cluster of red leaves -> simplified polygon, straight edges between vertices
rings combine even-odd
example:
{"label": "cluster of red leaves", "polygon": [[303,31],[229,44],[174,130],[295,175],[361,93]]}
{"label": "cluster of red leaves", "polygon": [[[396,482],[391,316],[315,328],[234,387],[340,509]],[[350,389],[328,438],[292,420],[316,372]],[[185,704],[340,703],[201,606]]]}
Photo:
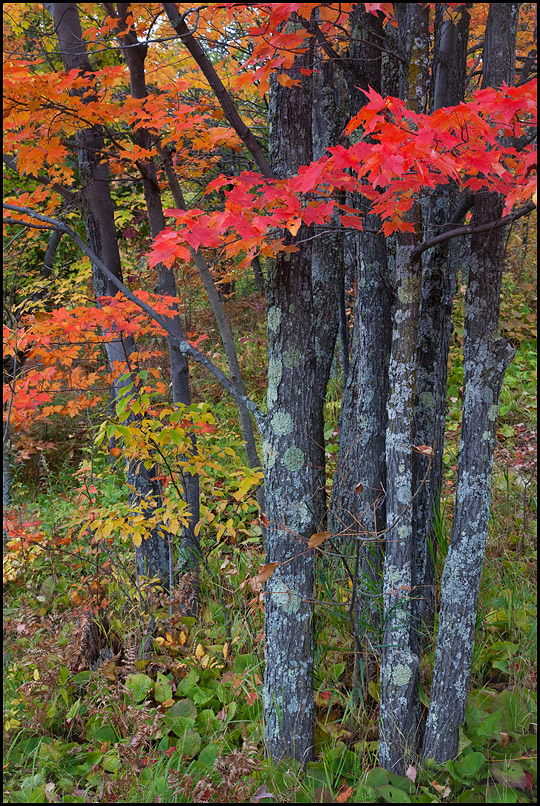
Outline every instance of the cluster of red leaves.
{"label": "cluster of red leaves", "polygon": [[286,180],[268,180],[253,172],[245,172],[236,178],[221,176],[208,184],[207,194],[227,186],[224,209],[212,212],[170,210],[166,213],[176,219],[176,229],[165,229],[155,240],[149,258],[152,267],[161,261],[169,265],[177,258],[187,258],[186,244],[193,248],[225,246],[228,256],[247,251],[248,261],[257,251],[269,256],[283,246],[271,238],[275,229],[286,229],[295,236],[301,225],[329,225],[335,210],[339,212],[342,226],[363,229],[359,211],[335,200],[336,191],[351,191],[370,201],[372,212],[381,216],[385,235],[415,228],[405,217],[420,192],[453,182],[461,193],[484,189],[504,195],[506,199],[505,213],[510,212],[514,205],[530,199],[536,188],[536,152],[533,144],[520,151],[508,144],[507,138],[522,137],[536,124],[536,80],[518,87],[487,88],[477,91],[469,102],[438,110],[432,115],[412,113],[398,98],[384,98],[373,90],[366,92],[368,102],[346,127],[345,134],[349,135],[361,128],[363,136],[354,145],[329,147],[327,155],[300,169],[299,175]]}

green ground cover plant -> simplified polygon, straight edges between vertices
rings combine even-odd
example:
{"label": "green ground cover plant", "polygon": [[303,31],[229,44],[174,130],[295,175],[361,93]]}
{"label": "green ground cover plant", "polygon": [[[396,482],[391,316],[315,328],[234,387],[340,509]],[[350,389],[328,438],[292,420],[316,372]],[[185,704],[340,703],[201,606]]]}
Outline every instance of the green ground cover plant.
{"label": "green ground cover plant", "polygon": [[[483,571],[469,702],[457,757],[443,765],[411,766],[403,778],[377,767],[379,687],[375,673],[355,692],[353,685],[354,653],[345,609],[351,588],[342,568],[321,556],[317,578],[315,702],[316,706],[316,759],[303,772],[290,760],[276,765],[264,759],[262,717],[263,617],[259,570],[265,559],[253,485],[238,496],[244,470],[237,417],[213,383],[197,369],[194,386],[206,401],[212,395],[214,420],[228,429],[204,435],[204,450],[210,458],[203,482],[201,608],[197,618],[178,615],[167,596],[142,590],[129,571],[129,545],[77,534],[84,508],[93,500],[96,514],[121,508],[120,472],[97,447],[82,440],[67,453],[52,445],[17,467],[13,486],[14,502],[5,522],[9,542],[4,557],[4,789],[7,802],[464,802],[534,802],[536,790],[536,597],[533,574],[536,559],[535,402],[536,345],[529,289],[520,291],[509,271],[502,303],[516,313],[511,329],[519,349],[504,384],[493,484],[493,507],[487,556]],[[437,521],[437,574],[441,573],[450,533],[461,400],[459,355],[461,300],[457,297],[448,387],[448,439],[445,457],[445,493]],[[258,325],[256,294],[230,300],[232,315],[248,318],[257,335],[243,357],[253,388],[262,388],[264,332]],[[327,454],[335,459],[333,439],[337,425],[339,383],[337,379],[328,394]],[[421,660],[422,706],[427,707],[435,644]],[[153,601],[152,620],[139,604]],[[218,354],[217,338],[208,319],[208,332]],[[85,438],[97,428],[91,421],[84,431]]]}

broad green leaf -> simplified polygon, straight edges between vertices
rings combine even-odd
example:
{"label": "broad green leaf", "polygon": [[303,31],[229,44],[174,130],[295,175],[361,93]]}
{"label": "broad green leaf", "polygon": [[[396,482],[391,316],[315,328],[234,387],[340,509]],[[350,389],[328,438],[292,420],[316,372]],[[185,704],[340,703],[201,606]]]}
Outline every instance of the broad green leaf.
{"label": "broad green leaf", "polygon": [[172,687],[169,679],[160,672],[158,672],[154,689],[154,696],[157,702],[162,703],[172,698]]}
{"label": "broad green leaf", "polygon": [[128,676],[125,686],[133,695],[135,703],[140,702],[145,699],[148,693],[154,686],[154,681],[147,675],[143,673],[136,673]]}

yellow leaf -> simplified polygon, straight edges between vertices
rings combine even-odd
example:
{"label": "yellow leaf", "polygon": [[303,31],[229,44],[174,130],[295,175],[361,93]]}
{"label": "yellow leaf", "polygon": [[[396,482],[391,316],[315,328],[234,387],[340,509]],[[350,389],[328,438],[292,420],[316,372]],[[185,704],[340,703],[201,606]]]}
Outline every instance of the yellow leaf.
{"label": "yellow leaf", "polygon": [[226,642],[223,647],[223,651],[222,652],[224,660],[228,660],[227,659],[229,655],[229,644],[230,643]]}
{"label": "yellow leaf", "polygon": [[196,658],[200,660],[200,659],[204,657],[205,653],[204,647],[203,647],[202,643],[199,643],[196,648],[195,653]]}
{"label": "yellow leaf", "polygon": [[323,543],[331,534],[330,532],[326,531],[327,532],[322,532],[314,534],[310,537],[308,544],[308,548],[312,549],[317,547]]}
{"label": "yellow leaf", "polygon": [[210,656],[205,654],[201,661],[201,665],[202,669],[206,669],[208,667],[210,660]]}
{"label": "yellow leaf", "polygon": [[34,680],[39,680],[40,676],[39,670],[36,668],[33,673]]}
{"label": "yellow leaf", "polygon": [[178,643],[182,646],[186,643],[187,639],[187,635],[185,631],[181,629],[178,639]]}
{"label": "yellow leaf", "polygon": [[134,533],[132,537],[133,541],[133,542],[137,548],[139,548],[142,542],[142,537],[140,533]]}
{"label": "yellow leaf", "polygon": [[174,699],[170,698],[161,703],[164,708],[168,708],[174,705]]}
{"label": "yellow leaf", "polygon": [[234,499],[238,501],[243,498],[251,486],[253,481],[249,476],[243,480],[238,489],[233,495]]}

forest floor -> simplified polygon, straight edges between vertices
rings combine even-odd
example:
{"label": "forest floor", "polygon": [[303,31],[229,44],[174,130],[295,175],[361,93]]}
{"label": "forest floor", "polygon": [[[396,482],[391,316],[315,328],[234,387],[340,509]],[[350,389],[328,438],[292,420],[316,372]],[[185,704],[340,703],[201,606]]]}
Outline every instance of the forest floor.
{"label": "forest floor", "polygon": [[[492,514],[481,586],[468,709],[457,758],[440,767],[412,765],[403,778],[377,768],[379,687],[376,670],[366,662],[363,688],[351,692],[353,653],[347,619],[337,617],[329,602],[344,602],[349,594],[348,582],[339,569],[321,561],[317,570],[315,705],[316,709],[316,758],[303,774],[290,761],[275,765],[264,759],[261,696],[263,669],[263,612],[257,574],[264,557],[254,492],[235,498],[243,466],[241,440],[235,410],[198,367],[191,374],[195,400],[210,402],[217,430],[204,435],[203,448],[209,458],[209,473],[202,481],[204,566],[201,573],[201,607],[196,619],[170,614],[168,598],[154,600],[154,630],[138,606],[138,592],[130,570],[132,547],[122,543],[107,557],[81,528],[91,500],[113,508],[122,496],[118,471],[90,447],[88,423],[56,422],[41,434],[43,446],[17,465],[13,485],[13,507],[4,515],[9,541],[4,557],[4,802],[467,802],[536,802],[536,315],[534,274],[522,268],[506,275],[501,318],[518,351],[503,386],[493,478]],[[462,391],[463,287],[457,299],[449,369],[447,436],[444,458],[445,485],[437,531],[437,578],[439,582],[450,535],[458,456]],[[265,381],[264,303],[257,294],[237,295],[226,304],[237,333],[250,333],[237,344],[251,395],[262,404]],[[331,381],[327,403],[326,451],[330,466],[336,460],[340,378]],[[193,318],[209,338],[203,346],[218,364],[223,361],[209,311],[194,307]],[[422,659],[422,704],[427,705],[435,652],[433,640]],[[149,631],[153,639],[146,657],[139,652]]]}

